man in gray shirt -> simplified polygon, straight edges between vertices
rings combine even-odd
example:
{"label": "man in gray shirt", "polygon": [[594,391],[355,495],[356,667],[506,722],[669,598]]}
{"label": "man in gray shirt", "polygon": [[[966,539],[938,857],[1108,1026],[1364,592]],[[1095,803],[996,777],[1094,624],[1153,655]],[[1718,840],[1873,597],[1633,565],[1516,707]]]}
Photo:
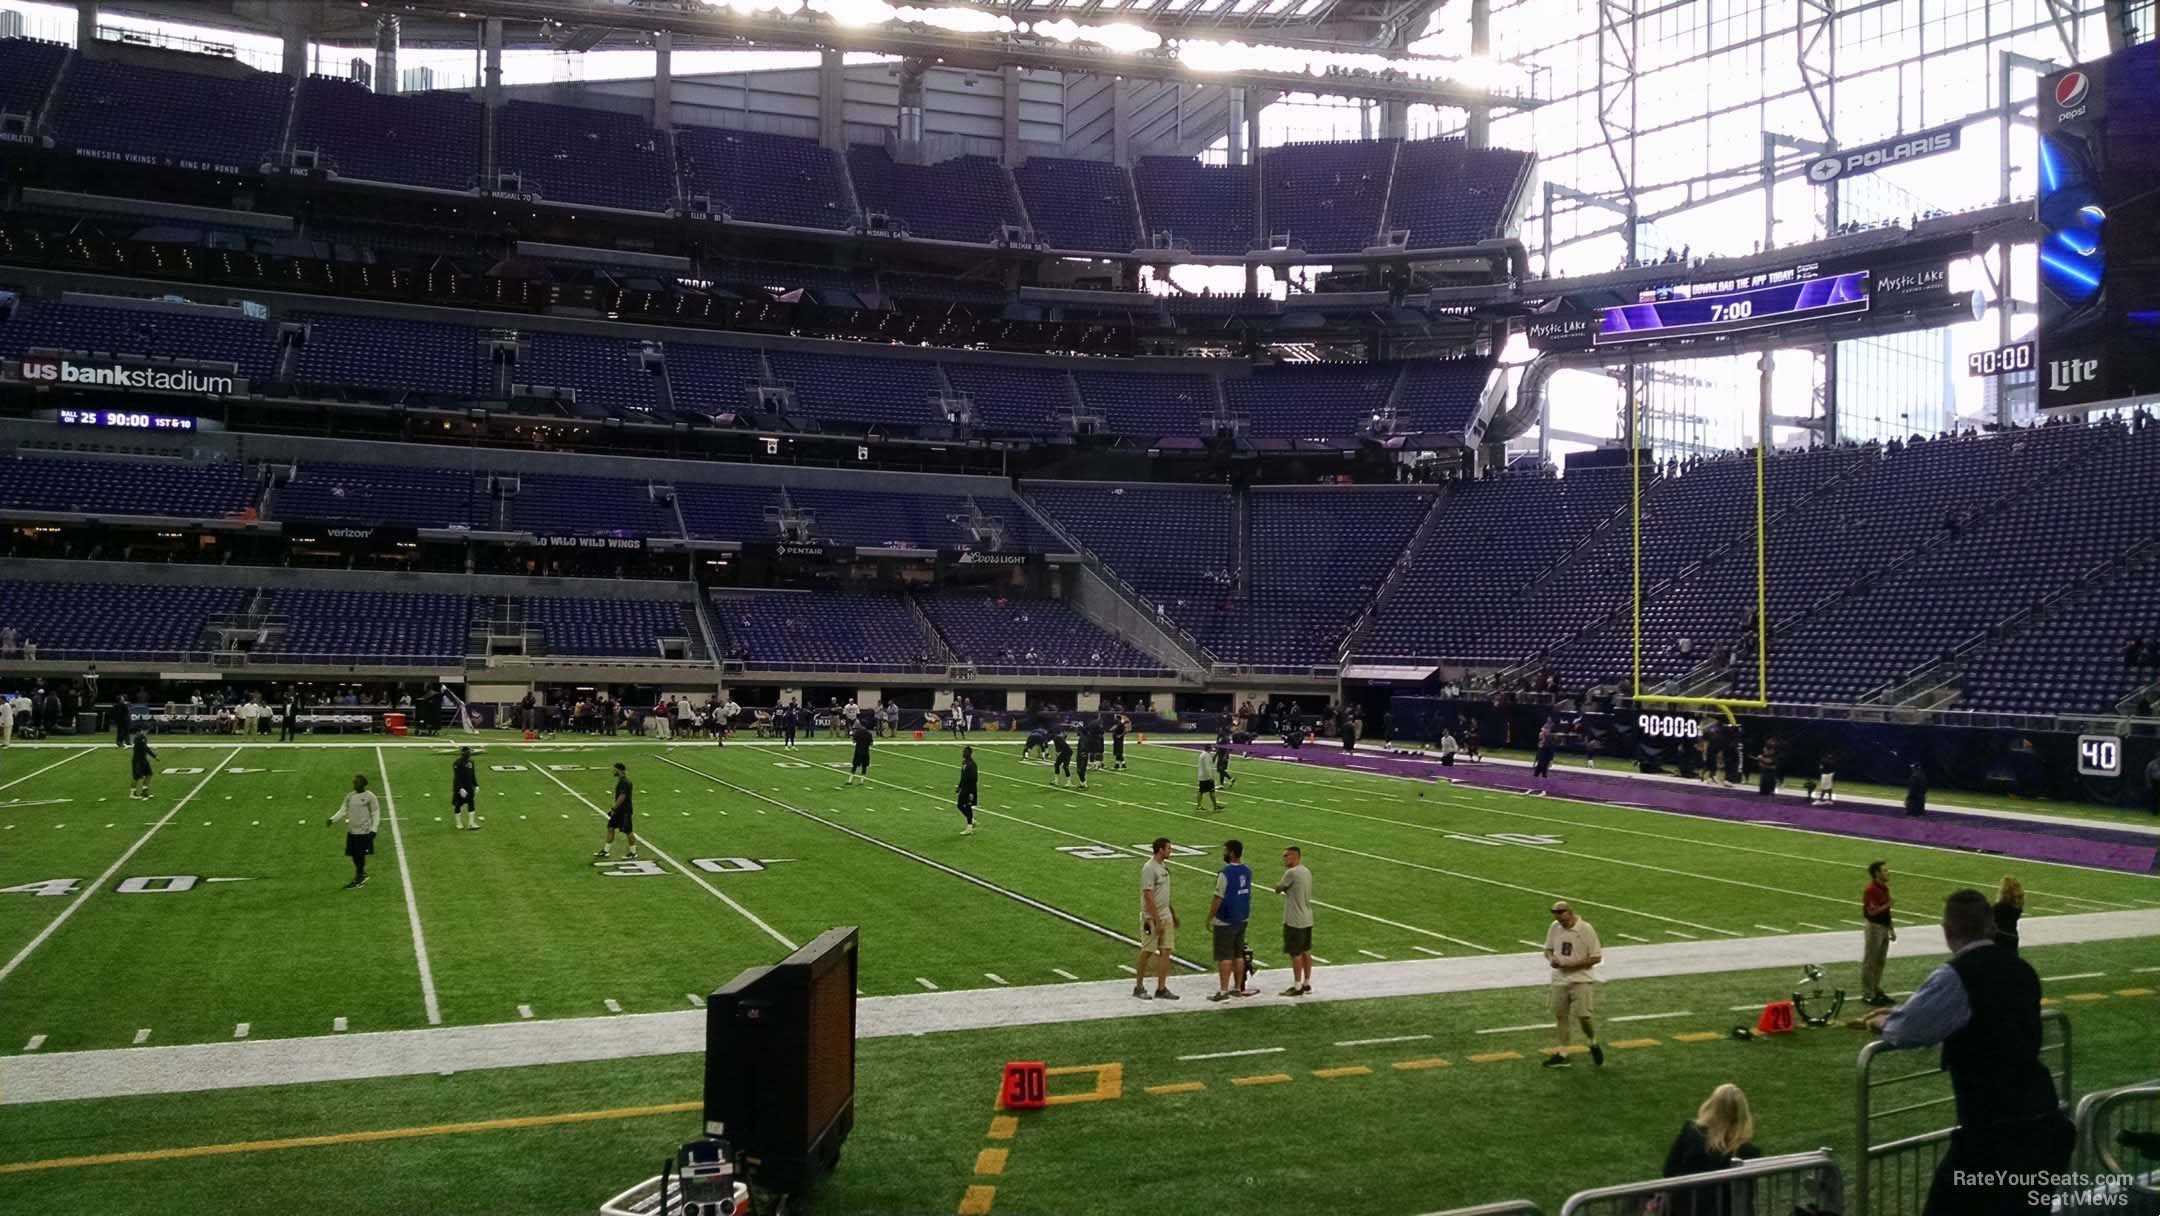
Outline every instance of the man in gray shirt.
{"label": "man in gray shirt", "polygon": [[1285,996],[1309,995],[1312,964],[1311,948],[1313,920],[1311,906],[1312,875],[1302,863],[1301,849],[1293,845],[1283,852],[1284,873],[1273,889],[1283,896],[1283,938],[1285,954],[1290,958],[1294,983],[1281,994]]}

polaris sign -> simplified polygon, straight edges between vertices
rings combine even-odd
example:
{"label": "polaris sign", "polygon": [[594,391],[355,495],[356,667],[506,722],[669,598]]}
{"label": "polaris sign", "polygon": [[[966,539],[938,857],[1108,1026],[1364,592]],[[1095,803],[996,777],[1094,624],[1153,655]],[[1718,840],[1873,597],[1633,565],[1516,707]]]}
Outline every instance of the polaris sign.
{"label": "polaris sign", "polygon": [[1853,149],[1840,150],[1810,162],[1806,169],[1806,178],[1818,185],[1825,185],[1844,178],[1866,174],[1886,167],[1957,150],[1960,146],[1961,127],[1952,125]]}

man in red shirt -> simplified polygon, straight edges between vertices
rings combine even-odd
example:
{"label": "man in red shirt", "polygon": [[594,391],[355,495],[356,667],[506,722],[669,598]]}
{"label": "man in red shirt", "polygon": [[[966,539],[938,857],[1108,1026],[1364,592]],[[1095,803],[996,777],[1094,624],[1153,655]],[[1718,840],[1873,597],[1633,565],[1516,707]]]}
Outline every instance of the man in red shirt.
{"label": "man in red shirt", "polygon": [[1861,997],[1870,1005],[1881,1007],[1893,1004],[1880,985],[1889,944],[1897,939],[1891,918],[1892,899],[1888,886],[1887,862],[1875,860],[1868,868],[1870,881],[1863,894],[1864,948],[1861,977]]}

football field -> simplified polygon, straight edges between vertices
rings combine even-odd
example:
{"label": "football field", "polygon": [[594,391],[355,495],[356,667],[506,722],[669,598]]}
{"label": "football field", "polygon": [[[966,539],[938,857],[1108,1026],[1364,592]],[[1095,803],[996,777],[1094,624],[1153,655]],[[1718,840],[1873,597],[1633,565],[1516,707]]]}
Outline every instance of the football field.
{"label": "football field", "polygon": [[[1195,810],[1192,751],[1135,744],[1126,771],[1091,771],[1088,791],[1055,788],[1007,735],[980,740],[980,830],[965,837],[952,802],[960,749],[950,741],[880,743],[867,786],[845,787],[846,746],[568,738],[531,744],[477,737],[482,831],[454,831],[448,800],[456,739],[275,744],[175,737],[161,742],[152,799],[127,798],[127,753],[106,745],[13,747],[0,768],[0,1057],[153,1058],[156,1047],[347,1036],[558,1020],[694,1014],[702,993],[837,924],[861,926],[863,995],[918,1000],[863,1051],[861,1125],[820,1211],[954,1211],[970,1186],[1004,1186],[1003,1211],[1119,1211],[1149,1170],[1128,1159],[1136,1099],[1167,1136],[1219,1136],[1258,1153],[1286,1118],[1332,1149],[1310,1160],[1252,1162],[1252,1186],[1359,1183],[1343,1210],[1405,1213],[1490,1198],[1499,1183],[1592,1185],[1625,1176],[1640,1138],[1663,1140],[1711,1083],[1731,1078],[1805,1106],[1825,1138],[1848,1123],[1853,1033],[1812,1032],[1787,1045],[1735,1045],[1723,1033],[1798,978],[1788,959],[1808,934],[1845,934],[1818,957],[1835,985],[1857,989],[1856,905],[1869,860],[1888,860],[1904,926],[1889,982],[1909,990],[1941,950],[1933,920],[1947,891],[2021,876],[2032,920],[2160,910],[2154,877],[1297,764],[1241,759],[1221,810]],[[0,1195],[67,1195],[109,1210],[153,1210],[156,1187],[249,1177],[265,1196],[298,1197],[321,1171],[417,1170],[368,1211],[412,1210],[478,1186],[554,1197],[512,1210],[585,1211],[636,1162],[694,1131],[695,1059],[658,1056],[504,1069],[393,1068],[388,1078],[45,1103],[10,1094],[10,1060],[0,1074]],[[1379,1183],[1351,1168],[1361,1143],[1399,1155],[1521,1133],[1491,1120],[1492,1105],[1544,1084],[1541,940],[1554,898],[1570,899],[1612,951],[1601,999],[1611,1041],[1636,1043],[1602,1072],[1641,1076],[1564,1170],[1470,1171]],[[2152,938],[2048,939],[2038,924],[2033,958],[2066,1008],[2099,1028],[2081,1040],[2094,1078],[2152,1071]],[[975,1178],[999,1062],[1024,1056],[1075,1068],[1057,1084],[1117,1099],[1055,1108],[1038,1122],[1067,1129],[1061,1150],[1011,1144],[1011,1173]],[[1259,998],[1211,1008],[1204,915],[1222,840],[1235,836],[1254,868]],[[1179,1018],[1130,998],[1140,861],[1156,835],[1176,841],[1173,899],[1182,921]],[[1292,843],[1315,874],[1317,990],[1338,999],[1362,987],[1423,994],[1367,1001],[1285,999],[1271,886]],[[324,822],[357,773],[367,776],[387,812],[366,888],[348,891],[343,828]],[[641,857],[595,862],[618,761],[635,781]],[[948,1032],[936,1011],[994,999],[1026,1003],[1029,1015]],[[235,1144],[241,1150],[108,1164],[100,1154]],[[531,1176],[487,1155],[490,1136],[515,1145]],[[1415,1128],[1392,1117],[1398,1102],[1418,1103]],[[1126,1187],[1087,1195],[1090,1172]],[[384,1145],[359,1133],[419,1128]]]}

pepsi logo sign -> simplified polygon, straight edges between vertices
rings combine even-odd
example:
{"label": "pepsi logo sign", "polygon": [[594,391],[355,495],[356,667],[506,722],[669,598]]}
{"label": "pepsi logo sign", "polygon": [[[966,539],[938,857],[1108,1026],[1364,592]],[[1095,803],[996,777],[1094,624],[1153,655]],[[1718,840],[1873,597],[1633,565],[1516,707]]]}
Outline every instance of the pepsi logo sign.
{"label": "pepsi logo sign", "polygon": [[2084,101],[2090,90],[2090,78],[2081,71],[2070,71],[2058,81],[2054,90],[2057,107],[2066,109],[2077,105]]}

